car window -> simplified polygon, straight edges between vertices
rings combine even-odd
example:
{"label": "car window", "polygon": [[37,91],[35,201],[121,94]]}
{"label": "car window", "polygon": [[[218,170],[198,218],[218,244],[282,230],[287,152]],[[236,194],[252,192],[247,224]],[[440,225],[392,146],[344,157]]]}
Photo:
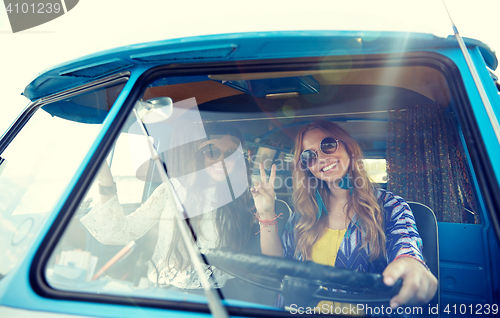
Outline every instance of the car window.
{"label": "car window", "polygon": [[[110,93],[119,93],[123,85],[101,89],[91,90],[84,94],[46,105],[37,110],[2,154],[2,162],[0,172],[0,241],[4,251],[0,257],[0,272],[3,276],[13,269],[29,247],[38,230],[44,223],[50,211],[52,211],[71,180],[96,137],[101,127],[100,123],[113,103],[117,96]],[[74,121],[70,109],[86,110],[88,119],[95,119],[93,123],[85,123]],[[88,104],[95,105],[87,108]]]}
{"label": "car window", "polygon": [[[294,158],[296,136],[301,127],[318,119],[333,122],[349,133],[360,146],[365,158],[361,163],[373,183],[375,192],[380,188],[392,192],[408,201],[418,202],[431,208],[440,224],[466,224],[480,232],[481,220],[476,190],[454,110],[458,102],[453,100],[447,79],[435,68],[426,65],[362,67],[349,72],[336,70],[333,64],[324,64],[287,72],[208,74],[197,76],[159,77],[145,86],[107,159],[84,199],[90,204],[80,207],[59,242],[46,268],[46,279],[53,288],[76,292],[133,296],[180,301],[198,301],[203,288],[187,252],[175,224],[175,218],[188,218],[199,249],[208,253],[238,253],[241,259],[258,262],[261,255],[259,228],[251,188],[261,182],[261,164],[268,177],[276,163],[276,209],[279,235],[283,236],[294,217],[295,207],[292,173],[297,164]],[[276,279],[281,273],[266,272],[265,266],[255,266],[256,272],[242,278],[235,265],[219,266],[216,259],[207,257],[206,274],[230,304],[241,306],[252,304],[290,309],[291,304],[283,305],[280,299],[300,298],[300,290],[286,296],[257,277]],[[156,149],[170,180],[166,181],[152,160],[148,140]],[[452,241],[461,236],[457,229],[448,240]],[[148,135],[140,128],[143,121]],[[449,262],[460,261],[450,256]]]}

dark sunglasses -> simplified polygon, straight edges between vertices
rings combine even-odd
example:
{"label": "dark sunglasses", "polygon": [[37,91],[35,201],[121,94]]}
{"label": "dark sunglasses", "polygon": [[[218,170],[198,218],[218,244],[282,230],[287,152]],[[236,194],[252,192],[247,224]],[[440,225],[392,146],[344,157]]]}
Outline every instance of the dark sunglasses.
{"label": "dark sunglasses", "polygon": [[221,158],[226,159],[239,150],[234,148],[228,149],[223,152],[222,152],[220,148],[215,145],[211,144],[209,144],[202,148],[202,152],[205,156],[207,158],[210,160],[215,161],[221,159]]}
{"label": "dark sunglasses", "polygon": [[[319,148],[323,153],[327,155],[331,155],[335,153],[338,149],[339,145],[339,141],[335,138],[331,137],[326,137],[320,142],[320,146]],[[304,150],[301,154],[300,159],[302,164],[307,167],[311,167],[315,165],[317,161],[318,157],[317,151],[310,150]]]}

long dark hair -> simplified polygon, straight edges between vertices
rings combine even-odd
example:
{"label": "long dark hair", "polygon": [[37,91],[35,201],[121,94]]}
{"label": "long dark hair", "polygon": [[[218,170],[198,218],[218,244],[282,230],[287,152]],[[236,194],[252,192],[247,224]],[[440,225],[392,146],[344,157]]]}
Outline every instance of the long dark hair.
{"label": "long dark hair", "polygon": [[[216,197],[211,199],[215,201],[215,205],[220,207],[216,209],[215,216],[215,221],[217,233],[217,247],[228,249],[234,251],[241,251],[244,246],[248,243],[252,234],[252,230],[254,219],[255,206],[250,192],[247,188],[244,192],[229,203],[224,205],[220,204],[221,198],[217,196],[221,188],[231,186],[229,179],[236,180],[245,180],[240,178],[246,178],[249,185],[251,184],[251,172],[249,164],[245,158],[246,169],[234,169],[230,174],[230,178],[226,176],[227,182],[222,181],[214,183]],[[239,130],[230,124],[224,123],[210,123],[205,125],[205,130],[208,140],[227,136],[238,140],[244,151],[246,148],[245,139]],[[198,180],[199,178],[194,177],[190,180],[186,191],[192,193],[202,195],[194,195],[184,202],[184,206],[187,212],[200,211],[204,207],[207,197],[204,192],[207,186]],[[176,223],[174,223],[172,242],[166,257],[167,264],[170,264],[172,254],[175,259],[175,266],[185,269],[191,262],[185,259],[185,253],[181,252],[186,250],[184,243],[181,238]],[[199,147],[205,140],[201,140],[191,160],[187,160],[190,173],[202,170],[205,168],[204,154]],[[193,213],[199,215],[188,219],[196,236],[203,236],[200,230],[199,223],[204,215],[200,213]],[[195,176],[200,174],[192,174]]]}

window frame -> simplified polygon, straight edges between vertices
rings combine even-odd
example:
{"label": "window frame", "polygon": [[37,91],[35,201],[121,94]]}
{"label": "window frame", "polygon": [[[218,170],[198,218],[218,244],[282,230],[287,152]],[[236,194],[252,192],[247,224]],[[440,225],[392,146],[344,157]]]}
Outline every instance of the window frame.
{"label": "window frame", "polygon": [[58,93],[41,98],[35,101],[30,102],[23,111],[0,139],[0,156],[15,138],[19,132],[30,119],[39,109],[45,105],[65,99],[80,95],[102,88],[106,88],[120,84],[124,84],[129,80],[130,72],[121,72],[84,85],[80,86]]}
{"label": "window frame", "polygon": [[[253,72],[289,71],[311,69],[326,61],[331,64],[342,63],[342,57],[330,56],[332,57],[318,57],[275,59],[205,63],[179,64],[171,64],[153,67],[140,75],[104,137],[92,157],[42,242],[31,263],[29,277],[32,288],[39,296],[56,299],[130,306],[138,306],[203,313],[209,313],[208,304],[141,298],[131,296],[125,297],[116,295],[98,294],[89,294],[52,289],[45,279],[45,268],[54,249],[94,178],[120,132],[136,101],[143,93],[147,85],[156,79],[168,76],[183,76]],[[352,67],[411,66],[415,65],[432,67],[441,72],[449,83],[452,98],[455,102],[459,123],[468,149],[467,156],[472,164],[471,171],[475,171],[475,177],[478,182],[477,197],[483,200],[487,211],[479,212],[500,211],[500,191],[483,141],[459,69],[452,60],[445,56],[434,52],[410,52],[401,54],[380,54],[352,56]],[[241,315],[257,317],[291,317],[291,313],[258,308],[226,306],[230,315]],[[498,223],[491,213],[487,218]]]}

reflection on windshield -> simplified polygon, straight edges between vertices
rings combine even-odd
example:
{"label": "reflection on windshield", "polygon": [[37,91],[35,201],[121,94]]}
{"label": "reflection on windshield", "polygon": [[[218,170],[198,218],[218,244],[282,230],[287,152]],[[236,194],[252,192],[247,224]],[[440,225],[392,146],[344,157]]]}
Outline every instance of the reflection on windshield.
{"label": "reflection on windshield", "polygon": [[[156,146],[172,165],[167,167],[174,188],[185,208],[200,248],[212,248],[225,247],[240,251],[249,244],[250,238],[254,238],[259,229],[253,220],[253,204],[249,190],[250,170],[245,160],[245,139],[236,127],[229,124],[203,124],[195,100],[191,99],[174,105],[171,119],[159,121],[149,118],[144,122]],[[175,216],[174,199],[168,195],[166,184],[159,184],[143,204],[128,206],[121,204],[116,194],[121,189],[119,184],[111,193],[103,193],[103,184],[114,184],[119,181],[112,176],[109,165],[105,162],[98,177],[100,190],[100,201],[87,213],[79,218],[80,224],[75,223],[75,230],[89,232],[95,240],[106,245],[135,246],[136,241],[145,238],[155,247],[151,256],[151,245],[137,254],[143,265],[148,267],[147,273],[150,283],[184,289],[201,289],[201,282],[182,245],[179,232],[174,221]],[[58,284],[64,268],[72,265],[86,272],[84,281],[90,281],[95,272],[108,274],[119,271],[116,266],[108,270],[120,258],[127,254],[119,247],[110,249],[106,255],[96,257],[99,253],[79,251],[62,251],[55,260],[56,266],[51,274],[54,284]],[[147,178],[148,183],[158,183],[160,179],[150,160],[144,138],[129,138],[129,160],[136,166],[134,173],[138,180]],[[224,286],[230,276],[208,265],[207,269],[215,286]],[[135,122],[126,128],[128,135],[143,134]],[[258,241],[253,241],[252,250],[259,251]],[[168,125],[173,125],[169,135],[163,132]],[[114,261],[110,264],[108,255],[114,254]],[[152,242],[155,235],[159,236],[156,243]],[[145,235],[152,231],[151,238]],[[73,237],[78,232],[70,232]],[[113,161],[121,160],[115,157]]]}
{"label": "reflection on windshield", "polygon": [[[187,215],[191,217],[217,209],[235,200],[243,194],[248,188],[247,166],[244,159],[244,139],[240,132],[233,126],[229,124],[214,124],[204,125],[194,98],[175,103],[167,119],[161,109],[148,114],[145,119],[147,131],[153,140],[158,152],[163,153],[168,159],[168,172],[177,188],[186,189],[183,200],[187,204],[194,202],[205,195],[207,186],[217,184],[217,192],[212,194],[218,198],[216,206],[206,205],[201,209],[187,208]],[[150,162],[147,152],[133,152],[132,159],[137,166],[137,175],[145,178]],[[137,121],[128,130],[129,134],[143,134]],[[136,140],[144,145],[145,140]],[[164,128],[172,125],[172,130]],[[196,185],[204,185],[197,190]],[[131,145],[131,147],[140,147],[140,145]]]}

